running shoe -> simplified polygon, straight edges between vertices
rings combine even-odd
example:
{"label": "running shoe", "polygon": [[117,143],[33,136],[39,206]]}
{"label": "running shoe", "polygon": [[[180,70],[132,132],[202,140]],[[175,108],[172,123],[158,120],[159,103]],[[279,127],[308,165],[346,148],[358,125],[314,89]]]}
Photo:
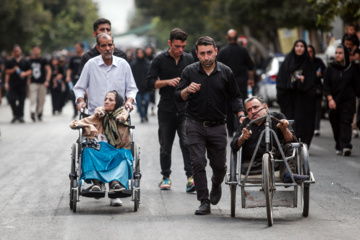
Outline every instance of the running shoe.
{"label": "running shoe", "polygon": [[171,188],[171,182],[170,178],[163,177],[163,178],[160,183],[159,186],[161,191],[162,190],[170,190]]}
{"label": "running shoe", "polygon": [[186,185],[186,192],[194,192],[195,190],[195,185],[193,177],[189,177],[187,182]]}
{"label": "running shoe", "polygon": [[343,156],[350,156],[351,154],[351,149],[349,148],[344,148],[342,152]]}

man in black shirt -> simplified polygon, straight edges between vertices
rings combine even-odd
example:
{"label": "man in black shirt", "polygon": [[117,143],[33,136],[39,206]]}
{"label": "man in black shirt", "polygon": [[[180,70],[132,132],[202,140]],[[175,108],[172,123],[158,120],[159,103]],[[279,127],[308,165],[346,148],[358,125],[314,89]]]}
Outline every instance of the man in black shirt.
{"label": "man in black shirt", "polygon": [[[265,119],[257,123],[250,126],[250,130],[245,127],[250,121],[265,116],[268,111],[268,107],[264,100],[258,96],[254,96],[245,100],[245,107],[248,117],[241,123],[230,145],[234,151],[238,151],[242,146],[242,160],[241,173],[245,175],[261,134],[265,127]],[[292,149],[290,144],[285,144],[296,140],[293,134],[293,132],[288,129],[289,123],[283,113],[272,112],[271,114],[282,122],[280,123],[273,121],[271,123],[271,128],[276,134],[283,147],[282,147],[286,156],[292,155]],[[260,144],[250,171],[250,175],[262,174],[262,157],[266,150],[265,139],[263,138]],[[280,176],[286,184],[292,181],[285,164],[282,162],[275,167],[280,169]],[[308,178],[308,176],[294,174],[294,178],[297,183],[300,183]],[[296,172],[296,159],[292,159],[291,161],[288,161],[291,171],[294,173]],[[272,146],[277,150],[277,145],[275,144]],[[275,156],[280,156],[279,151]]]}
{"label": "man in black shirt", "polygon": [[[244,102],[248,95],[247,89],[247,85],[254,86],[254,64],[250,57],[249,53],[245,48],[238,45],[237,40],[238,36],[236,31],[234,29],[230,29],[227,33],[226,37],[228,44],[220,49],[217,59],[218,61],[223,63],[228,66],[232,70],[234,75]],[[239,120],[234,116],[231,110],[231,106],[229,102],[227,102],[227,122],[228,134],[232,137],[237,128],[239,124]]]}
{"label": "man in black shirt", "polygon": [[75,44],[75,53],[77,54],[70,58],[68,69],[67,70],[66,81],[69,85],[70,91],[70,98],[73,104],[74,112],[73,118],[74,118],[78,115],[78,111],[76,107],[74,91],[73,93],[72,89],[73,91],[73,86],[75,86],[80,76],[79,71],[81,60],[82,54],[83,56],[83,51],[84,45],[80,42],[79,42]]}
{"label": "man in black shirt", "polygon": [[15,45],[13,49],[13,58],[6,62],[5,79],[5,90],[8,91],[8,98],[13,114],[13,118],[11,122],[12,124],[18,119],[20,123],[24,123],[24,106],[28,83],[27,85],[27,80],[28,76],[30,76],[32,72],[31,67],[29,63],[26,59],[22,57],[22,51],[19,45]]}
{"label": "man in black shirt", "polygon": [[[103,33],[107,33],[111,36],[111,23],[108,19],[102,18],[100,18],[93,23],[93,36],[96,38],[98,34]],[[90,59],[99,55],[100,55],[100,53],[97,49],[95,45],[91,50],[88,51],[82,56],[80,66],[78,70],[79,76],[86,62]],[[113,55],[116,56],[120,57],[126,60],[127,60],[126,53],[117,48],[114,48],[114,52]]]}
{"label": "man in black shirt", "polygon": [[177,131],[180,141],[180,145],[184,162],[186,175],[188,179],[186,192],[191,192],[195,190],[192,174],[190,155],[185,130],[185,104],[176,102],[175,97],[175,90],[180,80],[181,74],[184,68],[193,62],[192,55],[183,51],[186,46],[187,33],[177,27],[170,32],[170,40],[168,40],[169,50],[155,57],[151,64],[147,77],[147,88],[154,89],[160,88],[160,101],[158,107],[158,120],[159,128],[158,132],[160,145],[160,155],[161,173],[163,177],[159,186],[163,190],[171,188],[171,182],[170,178],[171,170],[171,156],[172,146]]}
{"label": "man in black shirt", "polygon": [[[179,102],[183,102],[187,101],[186,110],[186,132],[189,144],[190,154],[192,162],[193,173],[198,199],[201,203],[200,207],[195,211],[195,214],[202,215],[210,213],[210,202],[214,205],[218,203],[221,197],[221,184],[226,173],[226,151],[227,141],[225,124],[226,122],[226,109],[225,105],[227,98],[230,98],[234,112],[240,117],[244,116],[243,104],[240,93],[233,74],[230,68],[223,64],[216,61],[217,50],[216,45],[213,39],[207,36],[199,38],[196,44],[197,54],[199,61],[186,67],[182,73],[181,80],[176,91],[176,97]],[[205,168],[207,164],[205,155],[206,151],[209,159],[210,165],[213,170],[212,183],[212,189],[210,193],[210,201]]]}
{"label": "man in black shirt", "polygon": [[30,63],[32,70],[31,80],[30,87],[30,110],[31,118],[35,123],[37,117],[40,122],[42,119],[43,107],[44,105],[47,88],[51,79],[51,73],[52,75],[50,64],[47,59],[41,57],[41,49],[39,46],[35,45],[32,50],[32,55],[30,59]]}

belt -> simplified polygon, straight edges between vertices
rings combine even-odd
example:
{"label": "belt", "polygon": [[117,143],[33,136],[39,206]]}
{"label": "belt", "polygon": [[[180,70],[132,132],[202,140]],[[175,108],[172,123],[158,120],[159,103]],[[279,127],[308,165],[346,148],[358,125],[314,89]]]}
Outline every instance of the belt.
{"label": "belt", "polygon": [[226,124],[226,120],[212,121],[197,121],[187,117],[186,120],[189,122],[196,123],[194,124],[202,125],[204,127],[212,127],[220,125]]}

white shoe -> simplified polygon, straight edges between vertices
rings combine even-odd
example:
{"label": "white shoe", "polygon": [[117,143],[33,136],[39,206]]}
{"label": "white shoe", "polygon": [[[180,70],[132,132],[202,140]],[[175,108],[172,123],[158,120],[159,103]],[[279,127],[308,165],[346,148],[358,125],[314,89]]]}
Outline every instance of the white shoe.
{"label": "white shoe", "polygon": [[338,150],[336,150],[336,155],[342,155],[342,151]]}
{"label": "white shoe", "polygon": [[110,202],[110,206],[122,206],[122,202],[120,198],[114,198],[116,199],[111,199]]}
{"label": "white shoe", "polygon": [[359,136],[359,130],[358,129],[354,129],[352,133],[353,134],[353,138],[358,138]]}
{"label": "white shoe", "polygon": [[319,130],[315,130],[314,133],[315,136],[320,136],[320,131]]}

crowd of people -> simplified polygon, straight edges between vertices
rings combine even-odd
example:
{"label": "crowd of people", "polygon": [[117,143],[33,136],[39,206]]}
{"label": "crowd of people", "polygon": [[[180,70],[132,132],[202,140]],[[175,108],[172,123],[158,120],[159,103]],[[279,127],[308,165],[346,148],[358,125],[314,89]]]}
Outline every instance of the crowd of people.
{"label": "crowd of people", "polygon": [[[45,96],[48,91],[51,95],[53,116],[61,113],[64,106],[70,99],[74,108],[74,119],[80,109],[87,108],[91,117],[86,120],[72,122],[71,128],[75,128],[77,124],[88,124],[89,130],[86,134],[110,143],[109,147],[128,149],[127,142],[122,142],[120,129],[124,119],[118,121],[117,114],[132,109],[135,103],[142,123],[148,122],[148,110],[150,101],[155,103],[155,89],[159,89],[160,97],[157,114],[158,120],[158,138],[160,146],[159,157],[162,177],[159,186],[160,190],[170,190],[172,183],[171,178],[172,148],[176,133],[179,137],[186,179],[186,192],[197,192],[197,197],[201,204],[194,214],[205,215],[211,213],[210,204],[216,205],[221,199],[221,187],[226,171],[226,149],[228,142],[228,137],[232,138],[231,146],[234,150],[244,147],[243,156],[248,159],[253,150],[260,130],[264,128],[264,120],[250,130],[245,128],[246,123],[267,113],[269,108],[260,96],[248,96],[248,86],[254,87],[254,64],[247,50],[237,43],[238,35],[234,29],[228,30],[226,38],[229,44],[218,50],[215,40],[208,36],[199,37],[192,53],[185,52],[188,34],[180,28],[174,28],[170,33],[167,50],[155,56],[154,50],[151,46],[123,51],[115,47],[111,31],[111,24],[109,20],[102,18],[95,21],[93,25],[93,35],[96,39],[96,45],[84,54],[83,43],[75,43],[75,52],[68,56],[57,56],[50,59],[42,58],[40,46],[34,46],[28,59],[22,55],[21,46],[15,45],[11,56],[4,65],[4,82],[8,100],[13,114],[12,123],[24,121],[24,103],[28,93],[30,98],[30,116],[33,121],[42,121]],[[287,143],[300,140],[310,147],[313,136],[320,136],[320,118],[319,114],[322,96],[325,95],[328,101],[330,123],[334,134],[336,154],[347,156],[351,155],[351,138],[352,130],[360,125],[359,117],[355,115],[357,99],[360,95],[359,52],[359,39],[355,36],[354,26],[349,23],[341,45],[336,48],[335,59],[327,66],[315,55],[315,48],[302,40],[297,40],[281,66],[277,78],[277,98],[281,113],[274,113],[282,122],[273,126],[277,135]],[[100,191],[99,182],[108,182],[114,191],[122,190],[128,187],[124,175],[113,177],[104,176],[97,178],[98,174],[84,174],[84,179],[93,184],[92,191]],[[295,164],[290,171],[295,173],[292,179],[286,169],[281,170],[284,183],[291,182],[293,178],[299,184],[309,176],[297,175]],[[211,191],[209,193],[205,169],[208,160],[213,171]],[[294,119],[296,123],[294,131],[289,131],[288,119]],[[121,206],[121,199],[111,199],[111,206]],[[94,119],[102,123],[91,127],[89,121]]]}

